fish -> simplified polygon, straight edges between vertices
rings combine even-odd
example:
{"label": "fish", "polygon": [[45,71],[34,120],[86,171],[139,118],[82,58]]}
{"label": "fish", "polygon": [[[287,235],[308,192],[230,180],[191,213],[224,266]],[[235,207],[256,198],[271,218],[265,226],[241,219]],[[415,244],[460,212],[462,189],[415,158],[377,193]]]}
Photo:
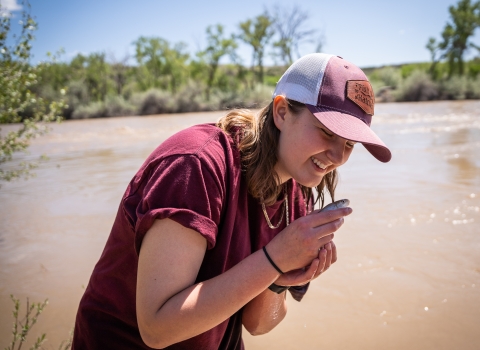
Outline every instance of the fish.
{"label": "fish", "polygon": [[336,201],[329,204],[321,209],[320,212],[333,210],[348,207],[350,203],[351,202],[347,199],[343,199]]}

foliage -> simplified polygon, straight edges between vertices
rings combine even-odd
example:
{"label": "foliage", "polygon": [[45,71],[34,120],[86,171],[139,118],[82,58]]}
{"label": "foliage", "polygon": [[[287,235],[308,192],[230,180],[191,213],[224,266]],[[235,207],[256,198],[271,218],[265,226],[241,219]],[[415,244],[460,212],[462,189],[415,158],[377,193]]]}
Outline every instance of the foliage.
{"label": "foliage", "polygon": [[207,102],[210,98],[210,93],[214,83],[215,77],[219,64],[221,58],[228,55],[232,61],[235,61],[237,57],[235,51],[238,46],[234,35],[230,35],[230,38],[225,36],[223,24],[218,24],[213,26],[208,26],[206,30],[207,40],[207,45],[206,49],[198,53],[198,57],[204,62],[208,72],[206,95]]}
{"label": "foliage", "polygon": [[263,65],[263,61],[265,54],[265,50],[268,43],[274,34],[272,26],[273,23],[271,18],[266,14],[257,16],[255,19],[249,19],[239,24],[241,32],[239,36],[240,39],[252,47],[252,66],[256,65],[257,69],[257,78],[259,83],[263,83],[264,72]]}
{"label": "foliage", "polygon": [[[17,345],[16,350],[20,350],[23,344],[27,339],[28,334],[32,328],[36,323],[39,316],[41,314],[48,303],[48,299],[41,303],[29,303],[29,299],[27,297],[26,314],[22,319],[19,319],[20,301],[11,294],[11,298],[14,304],[14,308],[13,312],[14,320],[12,332],[12,340],[9,346],[4,350],[15,350],[15,346]],[[38,337],[34,344],[30,349],[39,349],[45,340],[46,334],[44,333]]]}
{"label": "foliage", "polygon": [[83,119],[92,118],[111,117],[122,116],[137,115],[137,108],[128,101],[127,101],[121,96],[109,96],[103,101],[95,101],[85,105],[80,105],[72,114],[72,119]]}
{"label": "foliage", "polygon": [[[442,41],[437,43],[436,38],[430,38],[426,46],[431,54],[432,61],[431,74],[435,74],[435,67],[438,61],[445,59],[448,63],[448,76],[450,77],[454,74],[462,75],[465,73],[464,60],[464,55],[471,47],[480,51],[479,47],[469,40],[474,34],[476,29],[480,26],[480,1],[471,2],[471,0],[460,0],[456,6],[449,6],[450,20],[446,25],[442,33]],[[441,54],[437,59],[437,53]]]}
{"label": "foliage", "polygon": [[186,51],[186,44],[181,42],[171,46],[167,40],[156,37],[141,37],[134,42],[136,50],[136,59],[139,66],[137,78],[141,89],[146,90],[152,88],[159,88],[168,90],[174,93],[187,79],[186,63],[189,59],[189,55]]}
{"label": "foliage", "polygon": [[[49,100],[40,96],[31,88],[38,83],[38,78],[50,63],[43,63],[33,67],[28,63],[31,56],[31,43],[34,38],[33,34],[37,25],[30,14],[30,4],[25,0],[23,4],[22,20],[20,22],[21,29],[18,35],[12,34],[11,17],[7,14],[0,17],[0,87],[0,124],[15,123],[21,123],[18,128],[5,134],[0,134],[0,180],[9,180],[22,176],[28,176],[31,169],[35,167],[36,163],[22,163],[14,167],[6,168],[6,164],[11,161],[15,152],[25,151],[33,138],[43,134],[47,131],[46,123],[60,120],[61,111],[65,106],[63,100]],[[63,95],[66,90],[62,90]]]}
{"label": "foliage", "polygon": [[[19,314],[21,306],[20,300],[11,295],[10,296],[14,304],[13,315],[14,319],[12,331],[12,339],[9,345],[5,350],[20,350],[22,346],[27,340],[28,335],[32,328],[37,322],[38,318],[48,304],[48,298],[42,303],[34,303],[30,304],[29,299],[27,298],[25,314],[24,318],[19,318]],[[34,350],[41,349],[42,344],[46,341],[46,334],[42,333],[36,340],[29,350]],[[70,333],[69,339],[61,342],[58,349],[61,350],[67,350],[71,348],[73,336],[73,330]]]}
{"label": "foliage", "polygon": [[428,74],[424,71],[416,70],[408,77],[403,81],[397,93],[397,99],[404,101],[421,101],[434,100],[438,95],[438,86],[432,80]]}
{"label": "foliage", "polygon": [[408,101],[443,100],[476,99],[480,99],[480,77],[478,74],[479,63],[477,59],[465,63],[465,68],[468,73],[463,76],[456,75],[448,77],[448,62],[439,62],[436,69],[439,74],[436,78],[431,76],[428,63],[419,63],[396,66],[391,66],[372,69],[368,69],[368,75],[375,93],[377,102]]}

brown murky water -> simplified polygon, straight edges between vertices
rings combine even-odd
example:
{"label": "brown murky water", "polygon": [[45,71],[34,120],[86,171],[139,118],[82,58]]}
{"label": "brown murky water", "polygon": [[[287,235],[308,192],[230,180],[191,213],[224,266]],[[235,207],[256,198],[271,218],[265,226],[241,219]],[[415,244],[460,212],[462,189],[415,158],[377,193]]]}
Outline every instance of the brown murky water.
{"label": "brown murky water", "polygon": [[[480,101],[386,104],[377,105],[374,128],[393,151],[393,160],[386,165],[376,161],[358,145],[349,161],[342,169],[337,198],[348,197],[355,212],[335,237],[340,259],[328,272],[313,282],[308,294],[300,304],[289,298],[289,312],[285,320],[269,334],[257,337],[243,336],[248,349],[478,349],[480,342]],[[26,159],[35,159],[45,152],[51,158],[37,169],[37,178],[3,184],[0,191],[0,349],[8,345],[12,323],[10,294],[37,302],[48,298],[50,302],[32,333],[47,332],[46,349],[56,349],[72,328],[79,299],[107,238],[120,199],[129,181],[150,151],[175,131],[197,123],[215,121],[223,112],[180,115],[122,118],[65,122],[54,126],[50,134],[35,141]]]}

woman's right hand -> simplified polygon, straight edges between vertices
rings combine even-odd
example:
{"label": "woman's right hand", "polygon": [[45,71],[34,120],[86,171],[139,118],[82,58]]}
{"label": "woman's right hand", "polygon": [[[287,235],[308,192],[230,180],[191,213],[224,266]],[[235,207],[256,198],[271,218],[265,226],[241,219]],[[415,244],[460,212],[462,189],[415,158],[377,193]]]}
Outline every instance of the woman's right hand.
{"label": "woman's right hand", "polygon": [[317,210],[306,216],[299,218],[293,222],[276,236],[272,240],[266,247],[268,253],[277,266],[285,273],[311,265],[314,259],[318,259],[319,255],[319,250],[328,243],[332,241],[335,232],[342,226],[344,221],[343,217],[352,214],[352,208],[343,208],[324,212]]}

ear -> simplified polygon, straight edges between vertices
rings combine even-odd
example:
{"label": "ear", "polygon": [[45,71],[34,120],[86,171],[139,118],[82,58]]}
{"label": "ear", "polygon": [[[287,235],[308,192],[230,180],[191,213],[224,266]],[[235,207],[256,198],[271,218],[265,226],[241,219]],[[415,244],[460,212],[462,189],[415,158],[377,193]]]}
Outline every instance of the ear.
{"label": "ear", "polygon": [[281,95],[279,95],[274,98],[273,105],[273,114],[274,122],[277,128],[278,128],[281,132],[286,120],[286,116],[289,110],[288,107],[288,102],[287,102],[285,97]]}

